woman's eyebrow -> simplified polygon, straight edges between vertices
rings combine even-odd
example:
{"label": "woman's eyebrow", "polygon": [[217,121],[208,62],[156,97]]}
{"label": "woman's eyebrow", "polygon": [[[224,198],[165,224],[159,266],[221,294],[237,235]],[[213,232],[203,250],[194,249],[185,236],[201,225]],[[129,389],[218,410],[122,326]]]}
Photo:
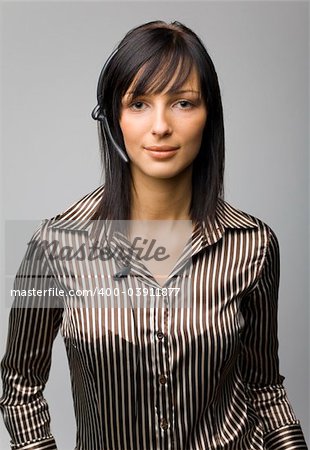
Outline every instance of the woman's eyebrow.
{"label": "woman's eyebrow", "polygon": [[175,90],[171,91],[174,95],[174,93],[177,94],[191,92],[195,93],[200,94],[200,92],[196,90],[190,89],[182,89],[184,90],[179,90],[173,91]]}
{"label": "woman's eyebrow", "polygon": [[[200,91],[195,90],[191,89],[183,89],[181,90],[176,90],[168,91],[167,94],[178,94],[191,92],[192,93],[200,94]],[[125,94],[127,96],[134,94],[134,91],[130,91]]]}

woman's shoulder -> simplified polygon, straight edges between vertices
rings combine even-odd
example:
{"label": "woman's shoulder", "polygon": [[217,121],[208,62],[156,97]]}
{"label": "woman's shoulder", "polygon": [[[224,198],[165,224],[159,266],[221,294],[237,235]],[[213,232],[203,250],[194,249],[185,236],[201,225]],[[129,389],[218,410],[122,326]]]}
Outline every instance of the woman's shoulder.
{"label": "woman's shoulder", "polygon": [[58,231],[84,231],[92,222],[92,217],[101,199],[104,188],[104,184],[100,186],[83,196],[73,203],[63,211],[50,218],[42,219],[40,223],[33,232],[28,242],[28,246],[26,256],[27,260],[31,256],[35,255],[35,251],[40,253],[47,244],[54,243],[58,236]]}
{"label": "woman's shoulder", "polygon": [[240,209],[223,200],[220,200],[217,205],[216,214],[217,221],[224,236],[227,232],[228,239],[231,239],[238,244],[239,248],[252,248],[254,253],[257,252],[261,261],[261,267],[263,267],[263,263],[267,260],[267,264],[278,264],[280,249],[278,237],[273,228],[263,220],[255,215],[251,214]]}
{"label": "woman's shoulder", "polygon": [[268,239],[272,238],[277,239],[275,232],[269,223],[265,222],[263,219],[241,209],[222,199],[219,199],[216,210],[216,216],[218,221],[222,224],[225,229],[233,229],[256,230],[260,234],[264,234]]}
{"label": "woman's shoulder", "polygon": [[104,184],[100,186],[83,196],[73,203],[62,212],[59,213],[52,217],[42,220],[41,223],[34,233],[32,237],[31,241],[47,241],[55,238],[53,231],[57,230],[70,231],[76,231],[80,230],[82,231],[92,223],[92,218],[101,199],[104,188]]}
{"label": "woman's shoulder", "polygon": [[63,224],[68,221],[73,222],[79,222],[87,220],[90,220],[100,202],[103,193],[104,185],[100,185],[100,186],[85,195],[77,200],[63,211],[52,217],[46,220],[52,224]]}

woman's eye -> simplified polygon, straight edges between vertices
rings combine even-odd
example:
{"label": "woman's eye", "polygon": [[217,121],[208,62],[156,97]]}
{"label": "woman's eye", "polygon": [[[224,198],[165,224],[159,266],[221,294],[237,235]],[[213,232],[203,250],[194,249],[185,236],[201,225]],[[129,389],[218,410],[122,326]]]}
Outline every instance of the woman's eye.
{"label": "woman's eye", "polygon": [[130,106],[131,109],[136,110],[142,110],[143,108],[144,102],[138,101],[133,103]]}
{"label": "woman's eye", "polygon": [[181,106],[181,109],[188,109],[194,106],[192,103],[186,100],[182,100],[177,103]]}
{"label": "woman's eye", "polygon": [[[134,101],[136,102],[132,102],[129,106],[130,109],[134,111],[139,111],[146,110],[144,109],[148,106],[142,101]],[[191,102],[187,100],[181,100],[175,103],[175,106],[176,104],[178,108],[186,110],[194,107],[194,104]]]}

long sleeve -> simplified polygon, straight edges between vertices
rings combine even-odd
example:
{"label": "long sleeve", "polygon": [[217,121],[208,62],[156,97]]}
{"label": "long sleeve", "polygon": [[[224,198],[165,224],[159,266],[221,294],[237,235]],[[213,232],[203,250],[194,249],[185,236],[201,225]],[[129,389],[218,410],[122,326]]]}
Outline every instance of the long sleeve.
{"label": "long sleeve", "polygon": [[248,400],[253,406],[263,425],[265,447],[269,450],[301,450],[307,448],[300,424],[296,417],[287,397],[286,391],[283,385],[284,378],[279,372],[277,325],[279,274],[279,266],[280,262],[278,241],[273,231],[268,226],[269,238],[268,244],[259,279],[255,287],[249,295],[243,299],[241,306],[241,312],[244,319],[244,329],[242,335],[242,349],[240,361],[240,365],[247,391]]}
{"label": "long sleeve", "polygon": [[[52,345],[58,331],[62,317],[62,308],[57,298],[52,295],[55,291],[55,282],[41,244],[39,228],[33,235],[15,278],[13,287],[15,291],[12,297],[14,299],[9,318],[9,327],[5,354],[1,362],[1,373],[3,384],[3,394],[0,400],[0,406],[6,427],[11,437],[11,449],[34,450],[53,450],[57,449],[55,441],[50,429],[50,418],[48,405],[43,395],[43,391],[48,378],[51,362]],[[40,291],[46,290],[45,295],[39,295]]]}

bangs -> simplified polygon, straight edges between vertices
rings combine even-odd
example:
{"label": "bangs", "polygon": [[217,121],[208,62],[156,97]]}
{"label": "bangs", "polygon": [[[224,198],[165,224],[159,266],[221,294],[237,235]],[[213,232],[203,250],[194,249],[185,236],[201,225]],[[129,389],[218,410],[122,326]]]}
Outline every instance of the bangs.
{"label": "bangs", "polygon": [[179,90],[185,83],[195,65],[192,56],[184,49],[174,49],[168,53],[164,52],[160,55],[156,54],[143,64],[134,78],[131,82],[129,95],[132,98],[147,94],[157,94],[163,92],[168,85],[167,93],[173,93]]}

